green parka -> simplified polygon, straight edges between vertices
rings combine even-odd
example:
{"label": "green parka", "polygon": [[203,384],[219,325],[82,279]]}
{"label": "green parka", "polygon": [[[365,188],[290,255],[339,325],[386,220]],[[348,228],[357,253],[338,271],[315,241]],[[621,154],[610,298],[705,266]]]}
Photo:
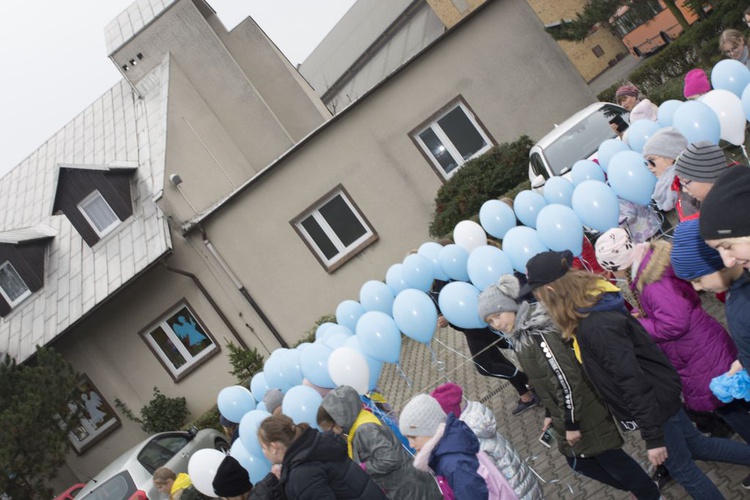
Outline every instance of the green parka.
{"label": "green parka", "polygon": [[[519,361],[552,420],[554,430],[559,436],[558,443],[559,449],[563,456],[585,458],[595,456],[605,451],[622,447],[623,441],[616,424],[606,407],[585,375],[571,345],[564,341],[543,306],[539,304],[532,310],[527,302],[522,302],[517,313],[513,336],[514,345]],[[579,430],[582,436],[579,442],[571,448],[564,437],[567,430]]]}

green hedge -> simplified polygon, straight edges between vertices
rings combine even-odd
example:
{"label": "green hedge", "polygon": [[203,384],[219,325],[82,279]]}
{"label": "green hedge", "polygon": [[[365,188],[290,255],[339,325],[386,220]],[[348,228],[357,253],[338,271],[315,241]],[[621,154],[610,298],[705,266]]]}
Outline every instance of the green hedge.
{"label": "green hedge", "polygon": [[450,234],[457,223],[477,215],[484,201],[502,196],[528,177],[528,154],[533,143],[529,137],[523,136],[514,142],[498,145],[483,155],[467,162],[448,182],[441,187],[436,196],[434,217],[429,227],[430,235],[437,238]]}

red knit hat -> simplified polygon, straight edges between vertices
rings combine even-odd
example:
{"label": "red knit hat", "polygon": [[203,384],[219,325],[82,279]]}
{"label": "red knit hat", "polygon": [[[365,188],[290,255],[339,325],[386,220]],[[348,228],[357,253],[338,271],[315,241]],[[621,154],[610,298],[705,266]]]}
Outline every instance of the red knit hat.
{"label": "red knit hat", "polygon": [[447,383],[439,386],[429,394],[436,400],[437,400],[444,412],[447,414],[453,412],[457,419],[461,414],[461,406],[463,391],[459,385],[452,383]]}

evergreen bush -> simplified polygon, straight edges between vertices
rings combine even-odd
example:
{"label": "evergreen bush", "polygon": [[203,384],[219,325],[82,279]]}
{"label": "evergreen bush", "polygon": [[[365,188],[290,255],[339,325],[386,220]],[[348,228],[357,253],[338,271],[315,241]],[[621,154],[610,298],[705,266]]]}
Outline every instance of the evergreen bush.
{"label": "evergreen bush", "polygon": [[118,398],[115,398],[115,405],[123,414],[127,418],[141,425],[142,430],[148,434],[151,434],[179,429],[183,427],[190,413],[187,408],[186,399],[183,397],[170,398],[162,394],[156,386],[153,390],[154,398],[140,410],[140,418],[136,417],[128,406]]}

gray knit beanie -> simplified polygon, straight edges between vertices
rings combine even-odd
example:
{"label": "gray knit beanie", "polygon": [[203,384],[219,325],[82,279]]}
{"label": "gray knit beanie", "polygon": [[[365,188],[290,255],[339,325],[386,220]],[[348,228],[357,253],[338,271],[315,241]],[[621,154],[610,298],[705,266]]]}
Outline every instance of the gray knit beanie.
{"label": "gray knit beanie", "polygon": [[439,425],[445,422],[447,417],[437,400],[428,394],[419,394],[410,400],[403,409],[399,417],[399,429],[404,436],[435,436]]}
{"label": "gray knit beanie", "polygon": [[266,409],[269,413],[273,413],[275,409],[282,405],[284,395],[281,390],[277,389],[269,389],[266,393],[263,399],[264,404],[266,405]]}
{"label": "gray knit beanie", "polygon": [[674,127],[667,127],[658,131],[652,136],[647,141],[643,147],[642,152],[643,156],[660,156],[665,158],[676,159],[688,145],[686,138]]}
{"label": "gray knit beanie", "polygon": [[713,184],[718,177],[729,168],[728,167],[723,151],[717,146],[708,141],[697,141],[699,142],[689,144],[685,150],[681,153],[675,164],[675,174],[679,177],[693,181]]}
{"label": "gray knit beanie", "polygon": [[516,312],[518,308],[517,298],[520,290],[520,285],[517,278],[509,273],[500,277],[498,283],[487,287],[479,296],[478,301],[478,312],[479,316],[482,320],[486,320],[488,316],[498,313],[507,312]]}

